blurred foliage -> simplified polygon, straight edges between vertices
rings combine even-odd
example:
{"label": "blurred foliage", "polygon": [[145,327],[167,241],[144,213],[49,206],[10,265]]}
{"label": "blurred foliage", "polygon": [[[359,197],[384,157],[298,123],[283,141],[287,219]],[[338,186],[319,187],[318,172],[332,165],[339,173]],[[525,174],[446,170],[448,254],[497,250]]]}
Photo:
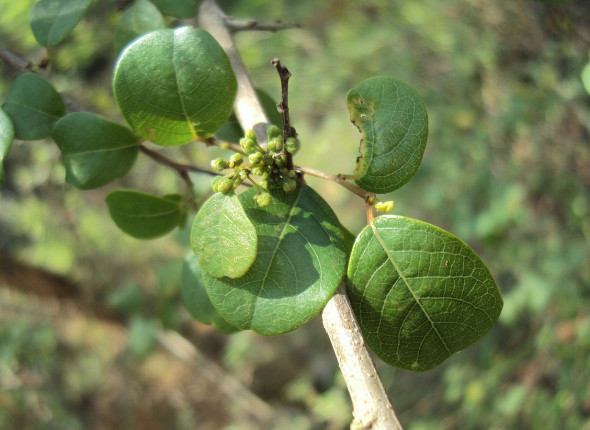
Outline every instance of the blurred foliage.
{"label": "blurred foliage", "polygon": [[[345,98],[347,90],[369,76],[392,75],[413,85],[424,98],[430,117],[430,134],[424,162],[415,179],[390,196],[396,201],[394,212],[437,224],[469,242],[489,266],[505,297],[505,307],[499,323],[485,339],[429,373],[415,374],[380,365],[379,370],[402,423],[409,430],[558,428],[590,430],[590,264],[590,98],[581,81],[590,46],[590,3],[580,0],[558,5],[526,0],[514,2],[483,2],[476,0],[333,1],[256,1],[219,3],[236,18],[298,20],[304,28],[276,33],[239,33],[236,40],[256,85],[278,100],[279,82],[269,60],[277,56],[291,71],[290,115],[304,145],[296,163],[335,173],[353,171],[360,135],[349,122]],[[82,193],[64,184],[65,173],[53,143],[15,142],[5,161],[5,181],[0,190],[0,252],[65,276],[81,287],[84,300],[116,309],[130,324],[126,333],[76,314],[46,311],[47,301],[8,294],[0,284],[0,428],[143,428],[148,419],[152,428],[257,428],[236,405],[237,399],[227,396],[145,340],[159,327],[196,331],[195,343],[262,399],[274,406],[277,428],[346,428],[351,409],[332,353],[317,319],[295,332],[276,338],[262,338],[247,332],[228,337],[212,334],[207,327],[191,322],[179,299],[178,275],[187,247],[187,230],[147,243],[124,236],[109,220],[104,198],[112,186]],[[120,1],[93,2],[90,12],[63,43],[51,49],[53,64],[50,81],[78,103],[111,119],[120,120],[112,97],[113,37]],[[33,1],[0,1],[0,45],[36,63],[46,54],[37,46],[27,23]],[[174,173],[141,158],[131,174],[114,184],[156,194],[175,193],[181,185]],[[308,178],[353,233],[364,225],[364,203],[335,185]],[[197,147],[165,152],[173,158],[203,164],[218,154]],[[0,63],[0,101],[17,73]],[[199,194],[208,192],[208,178],[193,177]]]}

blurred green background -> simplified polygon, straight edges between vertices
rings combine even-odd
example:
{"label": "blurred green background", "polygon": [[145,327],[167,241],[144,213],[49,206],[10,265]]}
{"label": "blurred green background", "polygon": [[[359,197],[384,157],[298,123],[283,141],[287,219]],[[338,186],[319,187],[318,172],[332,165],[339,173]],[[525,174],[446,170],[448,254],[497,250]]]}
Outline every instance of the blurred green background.
{"label": "blurred green background", "polygon": [[[415,374],[376,364],[402,424],[409,430],[468,429],[590,429],[590,96],[580,81],[590,48],[590,3],[584,0],[555,5],[528,0],[484,2],[478,0],[268,1],[219,2],[226,12],[238,18],[298,21],[304,28],[276,33],[240,33],[235,38],[255,84],[277,98],[281,88],[270,60],[277,56],[291,71],[290,115],[304,145],[295,162],[336,174],[353,171],[360,136],[348,119],[345,97],[349,88],[372,75],[392,75],[413,85],[425,99],[430,119],[430,136],[423,164],[414,180],[390,196],[397,202],[394,212],[433,223],[461,237],[480,254],[496,278],[506,302],[498,324],[483,340],[426,374]],[[187,251],[187,230],[147,243],[124,236],[109,219],[103,197],[114,188],[128,187],[155,193],[172,193],[183,187],[174,173],[142,157],[130,175],[104,188],[82,192],[66,185],[57,147],[51,141],[15,142],[5,162],[6,178],[0,189],[0,429],[342,429],[351,422],[350,404],[331,348],[318,318],[293,333],[269,339],[247,332],[225,337],[191,320],[179,300],[180,261]],[[95,1],[90,12],[66,41],[51,51],[54,66],[49,79],[62,92],[90,110],[120,121],[110,86],[114,62],[113,29],[120,15],[117,0]],[[0,46],[36,63],[46,54],[35,42],[27,22],[34,1],[0,0]],[[310,177],[309,181],[333,207],[346,227],[357,234],[364,224],[364,202],[337,186]],[[163,151],[176,160],[206,165],[217,153],[197,145]],[[0,62],[0,102],[17,73]],[[200,196],[207,192],[210,179],[197,175],[193,178]],[[200,353],[182,354],[191,349],[172,333],[181,333]]]}

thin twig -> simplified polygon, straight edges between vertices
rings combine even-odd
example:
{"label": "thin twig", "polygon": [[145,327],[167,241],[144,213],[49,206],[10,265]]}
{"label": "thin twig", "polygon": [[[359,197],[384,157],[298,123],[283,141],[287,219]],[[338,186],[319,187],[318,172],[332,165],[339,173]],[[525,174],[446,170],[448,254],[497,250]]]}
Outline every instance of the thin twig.
{"label": "thin twig", "polygon": [[5,49],[0,47],[0,57],[7,65],[16,70],[22,72],[27,72],[33,70],[34,64],[26,61],[9,51]]}
{"label": "thin twig", "polygon": [[281,88],[281,102],[277,104],[277,109],[282,116],[283,124],[283,136],[285,140],[291,137],[296,137],[297,133],[294,127],[291,126],[289,116],[288,93],[288,82],[291,75],[290,71],[286,67],[282,66],[280,61],[278,58],[274,58],[270,63],[276,68],[280,78]]}
{"label": "thin twig", "polygon": [[234,19],[230,17],[226,17],[225,22],[230,31],[234,32],[245,31],[267,31],[274,32],[288,29],[301,28],[301,25],[297,23],[288,23],[280,21],[270,22],[260,22],[253,19]]}
{"label": "thin twig", "polygon": [[156,151],[150,149],[143,145],[139,146],[140,151],[159,163],[167,166],[177,171],[180,176],[184,179],[186,175],[188,178],[188,172],[202,173],[215,176],[219,174],[203,168],[198,166],[179,163],[172,160],[168,158]]}
{"label": "thin twig", "polygon": [[374,197],[374,193],[370,193],[363,189],[349,182],[340,176],[331,174],[323,171],[311,168],[295,166],[295,170],[299,172],[323,179],[329,180],[334,182],[340,185],[367,201],[372,197]]}

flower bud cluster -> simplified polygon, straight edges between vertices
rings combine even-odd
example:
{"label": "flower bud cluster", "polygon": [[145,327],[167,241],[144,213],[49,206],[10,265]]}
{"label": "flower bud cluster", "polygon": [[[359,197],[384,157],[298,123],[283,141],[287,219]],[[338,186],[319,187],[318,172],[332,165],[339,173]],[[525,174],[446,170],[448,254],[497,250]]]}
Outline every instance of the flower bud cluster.
{"label": "flower bud cluster", "polygon": [[[285,142],[279,127],[272,125],[267,128],[268,144],[266,149],[259,145],[255,132],[251,130],[247,131],[239,143],[245,155],[238,153],[233,154],[228,161],[220,158],[211,161],[211,167],[220,172],[231,168],[232,172],[225,176],[216,177],[212,182],[213,191],[230,194],[246,179],[250,179],[258,190],[254,198],[260,207],[269,206],[272,202],[272,198],[269,192],[269,184],[280,184],[285,192],[289,192],[295,190],[297,186],[296,173],[293,169],[288,167],[289,161],[287,152],[292,155],[298,151],[300,146],[298,139],[289,137]],[[258,177],[255,181],[252,176]]]}
{"label": "flower bud cluster", "polygon": [[378,201],[374,206],[377,211],[385,213],[388,213],[392,211],[394,207],[394,201],[388,201],[384,202]]}

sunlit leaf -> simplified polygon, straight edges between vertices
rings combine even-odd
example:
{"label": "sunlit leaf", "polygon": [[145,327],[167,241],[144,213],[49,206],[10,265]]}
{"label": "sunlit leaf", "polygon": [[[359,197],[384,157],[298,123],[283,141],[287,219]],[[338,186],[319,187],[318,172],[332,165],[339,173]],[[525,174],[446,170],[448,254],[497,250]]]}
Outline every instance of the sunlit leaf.
{"label": "sunlit leaf", "polygon": [[424,371],[435,367],[451,355],[474,343],[491,329],[501,312],[503,302],[500,293],[490,272],[475,252],[459,239],[447,232],[427,223],[399,216],[381,216],[363,230],[356,241],[349,261],[347,289],[351,303],[368,346],[384,361],[394,366],[413,371]]}
{"label": "sunlit leaf", "polygon": [[24,73],[15,79],[6,97],[3,109],[10,117],[14,126],[15,138],[22,140],[35,140],[49,137],[56,121],[66,113],[65,105],[59,94],[47,80],[34,73]]}
{"label": "sunlit leaf", "polygon": [[4,176],[3,162],[6,155],[11,146],[14,139],[14,128],[12,123],[10,119],[6,113],[0,108],[0,184],[3,182]]}
{"label": "sunlit leaf", "polygon": [[228,323],[213,306],[207,294],[203,281],[200,267],[196,256],[192,254],[186,257],[183,265],[180,284],[182,299],[187,309],[196,320],[202,323],[215,326],[220,332],[228,334],[240,331]]}
{"label": "sunlit leaf", "polygon": [[205,202],[201,207],[195,218],[191,233],[191,248],[199,257],[200,266],[210,275],[217,278],[226,276],[232,278],[239,278],[246,273],[256,258],[257,246],[256,230],[243,209],[239,199],[236,195],[226,195],[217,192]]}
{"label": "sunlit leaf", "polygon": [[357,164],[354,174],[356,183],[365,189],[377,193],[386,193],[396,190],[409,181],[416,173],[421,163],[426,144],[428,132],[428,121],[426,109],[422,100],[416,91],[408,85],[391,77],[374,77],[366,80],[351,90],[347,96],[348,107],[352,121],[363,135],[360,147],[361,156],[357,160]]}
{"label": "sunlit leaf", "polygon": [[163,235],[171,231],[183,221],[183,211],[178,198],[169,196],[161,197],[132,190],[115,190],[107,195],[106,200],[111,217],[117,226],[126,233],[138,239],[152,239]]}
{"label": "sunlit leaf", "polygon": [[137,156],[139,139],[132,131],[125,127],[97,115],[85,112],[76,112],[67,115],[56,123],[51,135],[61,151],[63,162],[66,168],[66,182],[80,189],[89,189],[102,186],[127,173],[133,165]]}
{"label": "sunlit leaf", "polygon": [[166,27],[164,18],[158,9],[153,3],[147,0],[138,0],[125,10],[116,26],[115,30],[114,43],[116,52],[120,52],[125,46],[138,37],[153,30],[161,29]]}
{"label": "sunlit leaf", "polygon": [[31,15],[31,28],[35,37],[40,44],[46,46],[52,46],[56,45],[68,36],[86,12],[93,0],[40,0],[33,8]]}
{"label": "sunlit leaf", "polygon": [[198,0],[151,0],[161,11],[163,14],[180,18],[192,18],[196,15],[197,11],[197,6],[200,1]]}
{"label": "sunlit leaf", "polygon": [[272,190],[273,202],[269,207],[260,208],[253,198],[257,191],[253,188],[242,193],[239,198],[258,235],[258,251],[256,259],[246,274],[239,279],[215,278],[203,273],[208,294],[214,306],[229,323],[241,329],[251,329],[263,335],[275,335],[287,332],[300,326],[317,314],[337,289],[344,275],[347,256],[347,242],[348,234],[326,202],[309,187],[300,184],[297,189],[288,193],[278,190]]}
{"label": "sunlit leaf", "polygon": [[133,129],[146,139],[161,145],[177,145],[187,143],[199,137],[208,137],[220,127],[229,117],[237,89],[236,79],[226,54],[212,36],[204,30],[190,27],[183,27],[175,30],[156,30],[141,37],[124,50],[117,64],[113,83],[115,96],[122,114]]}

